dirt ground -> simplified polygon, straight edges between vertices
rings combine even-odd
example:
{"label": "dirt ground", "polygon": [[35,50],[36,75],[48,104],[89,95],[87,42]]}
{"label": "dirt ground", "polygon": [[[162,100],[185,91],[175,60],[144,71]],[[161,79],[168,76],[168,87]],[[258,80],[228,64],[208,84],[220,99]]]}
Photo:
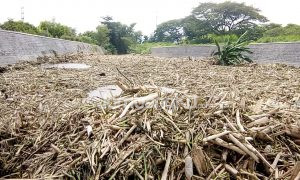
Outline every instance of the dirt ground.
{"label": "dirt ground", "polygon": [[[212,65],[208,61],[192,60],[185,58],[160,58],[148,56],[134,55],[117,56],[113,55],[103,56],[94,55],[84,56],[77,56],[61,57],[57,59],[40,60],[36,62],[23,63],[7,67],[0,75],[0,160],[0,177],[41,177],[42,172],[50,177],[51,173],[45,169],[36,169],[36,163],[45,163],[50,159],[44,158],[37,159],[50,149],[50,145],[60,141],[57,135],[44,133],[44,129],[55,128],[50,122],[68,121],[78,107],[82,106],[82,99],[87,98],[87,93],[101,86],[116,84],[117,79],[124,79],[123,74],[135,84],[151,84],[183,90],[188,90],[192,94],[198,95],[202,101],[207,101],[213,96],[223,96],[230,93],[230,100],[243,103],[248,107],[254,107],[252,112],[259,113],[274,108],[290,109],[292,113],[282,120],[293,122],[300,118],[300,68],[290,67],[283,65],[262,65],[254,64],[237,67],[227,67]],[[45,62],[49,63],[68,62],[89,64],[91,68],[83,70],[57,69],[43,69],[40,64]],[[265,109],[261,108],[255,108],[258,103],[266,103]],[[51,172],[59,172],[59,168]],[[76,137],[70,137],[72,142]],[[73,126],[75,132],[78,127]],[[116,68],[120,69],[122,76]],[[25,136],[25,139],[17,138]],[[290,166],[296,163],[292,162]]]}

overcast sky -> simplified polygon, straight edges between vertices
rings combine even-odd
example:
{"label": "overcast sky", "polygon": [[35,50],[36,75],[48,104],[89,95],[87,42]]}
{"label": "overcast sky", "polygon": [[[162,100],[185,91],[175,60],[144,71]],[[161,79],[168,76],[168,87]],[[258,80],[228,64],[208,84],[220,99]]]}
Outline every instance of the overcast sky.
{"label": "overcast sky", "polygon": [[[116,20],[126,24],[137,23],[136,30],[141,30],[143,33],[148,35],[154,31],[157,23],[160,23],[168,20],[185,17],[190,14],[192,8],[197,6],[201,2],[208,2],[204,0],[1,0],[0,11],[0,23],[2,23],[9,18],[16,20],[21,20],[21,7],[24,6],[25,17],[25,21],[37,25],[43,20],[50,20],[55,19],[55,21],[73,27],[79,32],[83,32],[87,30],[94,30],[99,23],[102,17],[108,15],[112,16]],[[246,2],[247,5],[252,5],[260,9],[265,16],[272,22],[283,24],[293,23],[300,24],[300,13],[299,9],[300,5],[300,0],[236,0],[236,2]],[[223,2],[223,0],[210,0],[209,2]]]}

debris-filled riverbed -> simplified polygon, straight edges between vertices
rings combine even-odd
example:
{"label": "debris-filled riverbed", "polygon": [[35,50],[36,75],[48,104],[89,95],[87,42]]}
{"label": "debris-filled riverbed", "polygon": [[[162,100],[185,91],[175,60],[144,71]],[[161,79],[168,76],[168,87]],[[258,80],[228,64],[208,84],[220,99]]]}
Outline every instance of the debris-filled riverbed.
{"label": "debris-filled riverbed", "polygon": [[[235,67],[214,66],[207,60],[198,60],[159,58],[148,56],[131,55],[121,56],[72,55],[55,58],[40,58],[37,62],[23,63],[7,67],[0,75],[0,178],[28,178],[125,179],[132,177],[139,179],[225,179],[233,178],[242,179],[293,179],[300,176],[300,69],[283,65],[260,65],[254,64]],[[85,64],[90,68],[82,69],[42,68],[43,63],[51,64],[64,63],[78,63]],[[114,92],[117,85],[118,91],[102,98],[101,91],[107,87],[114,87]],[[90,100],[98,92],[98,97]]]}

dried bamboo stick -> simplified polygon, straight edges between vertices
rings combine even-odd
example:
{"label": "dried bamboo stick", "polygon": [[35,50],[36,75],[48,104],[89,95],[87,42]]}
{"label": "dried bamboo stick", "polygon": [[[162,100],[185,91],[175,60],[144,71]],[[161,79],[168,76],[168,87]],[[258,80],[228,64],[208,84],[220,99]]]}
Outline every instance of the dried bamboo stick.
{"label": "dried bamboo stick", "polygon": [[169,151],[168,153],[166,162],[163,173],[162,174],[161,180],[167,180],[168,173],[171,160],[172,153]]}
{"label": "dried bamboo stick", "polygon": [[129,109],[135,105],[140,104],[140,105],[153,100],[157,98],[158,97],[158,93],[152,93],[154,94],[150,94],[146,96],[138,98],[139,99],[134,100],[128,104],[118,118],[120,119],[121,118],[125,116]]}
{"label": "dried bamboo stick", "polygon": [[238,126],[240,131],[243,132],[245,132],[245,130],[241,122],[239,109],[237,109],[236,114],[236,118],[237,126]]}
{"label": "dried bamboo stick", "polygon": [[283,153],[278,153],[275,158],[271,166],[274,168],[276,168],[278,162],[282,154]]}
{"label": "dried bamboo stick", "polygon": [[251,151],[255,154],[261,159],[263,163],[273,170],[275,169],[271,166],[271,165],[260,152],[259,152],[246,140],[244,141],[247,142],[243,144]]}
{"label": "dried bamboo stick", "polygon": [[233,135],[230,134],[228,135],[230,140],[235,144],[242,150],[255,160],[257,162],[259,162],[259,158],[252,152],[248,150],[248,148],[243,145],[240,141],[233,136]]}
{"label": "dried bamboo stick", "polygon": [[256,120],[248,124],[247,125],[248,128],[250,128],[254,126],[265,124],[270,122],[270,119],[267,117],[263,117],[261,118]]}
{"label": "dried bamboo stick", "polygon": [[234,126],[230,120],[224,115],[223,116],[225,119],[228,125],[231,129],[232,131],[237,132],[238,131]]}
{"label": "dried bamboo stick", "polygon": [[224,165],[220,164],[215,168],[213,170],[206,179],[207,180],[212,180],[210,179],[214,176],[212,175],[216,175],[218,170]]}
{"label": "dried bamboo stick", "polygon": [[240,153],[238,154],[246,155],[246,153],[238,147],[221,139],[219,138],[217,138],[213,141],[211,142],[213,143],[226,148],[229,149],[233,150],[234,151]]}
{"label": "dried bamboo stick", "polygon": [[227,164],[224,164],[225,169],[231,174],[236,177],[238,173],[238,171],[234,168],[231,166]]}
{"label": "dried bamboo stick", "polygon": [[124,141],[128,140],[127,139],[135,129],[137,126],[135,123],[128,131],[125,135],[120,141],[117,146],[119,146],[123,144],[124,142]]}
{"label": "dried bamboo stick", "polygon": [[219,138],[230,133],[232,131],[224,131],[224,132],[217,134],[209,136],[205,138],[203,138],[203,142],[205,142],[213,140],[217,138]]}

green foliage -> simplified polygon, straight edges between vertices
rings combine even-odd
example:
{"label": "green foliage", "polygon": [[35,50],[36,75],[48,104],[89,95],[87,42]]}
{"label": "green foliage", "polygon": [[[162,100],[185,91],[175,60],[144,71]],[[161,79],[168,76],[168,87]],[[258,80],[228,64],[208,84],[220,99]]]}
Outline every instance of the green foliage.
{"label": "green foliage", "polygon": [[198,44],[209,43],[211,42],[207,36],[207,34],[210,34],[215,33],[210,30],[208,25],[206,21],[201,21],[196,18],[193,16],[189,16],[182,20],[183,24],[183,29],[185,37],[188,42],[189,43],[194,44]]}
{"label": "green foliage", "polygon": [[79,35],[78,38],[79,41],[82,42],[92,44],[97,44],[97,41],[96,41],[90,37],[89,36]]}
{"label": "green foliage", "polygon": [[25,33],[34,34],[39,34],[39,32],[37,28],[35,26],[28,23],[21,21],[17,21],[9,20],[5,22],[0,26],[1,29],[5,30],[21,32]]}
{"label": "green foliage", "polygon": [[232,41],[236,41],[238,38],[238,36],[234,34],[219,35],[215,34],[209,34],[201,36],[195,38],[192,40],[190,40],[182,41],[183,44],[214,44],[215,40],[216,40],[220,43],[225,43],[229,40]]}
{"label": "green foliage", "polygon": [[230,41],[229,39],[223,47],[221,47],[218,41],[215,41],[217,48],[217,52],[214,52],[213,55],[214,56],[217,58],[217,64],[222,65],[227,65],[225,66],[232,65],[237,65],[243,63],[244,61],[251,62],[253,61],[250,58],[244,54],[247,53],[253,53],[246,47],[248,44],[248,43],[246,39],[247,32],[246,32],[236,41]]}
{"label": "green foliage", "polygon": [[[247,33],[245,38],[250,41],[256,41],[261,38],[263,37],[263,33],[265,32],[265,27],[256,25],[257,26],[252,27],[254,28],[246,29],[248,33]],[[243,30],[242,32],[244,33]],[[239,32],[238,34],[240,34]]]}
{"label": "green foliage", "polygon": [[265,31],[264,36],[257,41],[257,42],[261,43],[276,42],[291,42],[300,41],[300,27],[299,25],[291,24],[286,25],[288,26],[283,27],[279,25],[273,25],[273,28],[269,28],[267,29],[269,30]]}
{"label": "green foliage", "polygon": [[292,24],[288,24],[288,25],[284,27],[278,26],[280,27],[276,27],[272,29],[267,30],[264,34],[265,37],[273,37],[287,35],[300,35],[300,26],[298,25]]}
{"label": "green foliage", "polygon": [[113,21],[112,17],[103,17],[104,22],[103,20],[102,24],[104,25],[108,28],[109,32],[108,34],[109,36],[109,45],[107,46],[107,50],[114,54],[116,53],[119,54],[127,54],[130,50],[130,46],[131,46],[136,43],[141,43],[143,37],[141,32],[138,32],[134,31],[135,24],[132,24],[128,26],[119,22],[117,22]]}
{"label": "green foliage", "polygon": [[263,37],[257,41],[255,42],[260,43],[264,43],[279,42],[300,42],[300,35],[278,35],[280,36],[272,37]]}
{"label": "green foliage", "polygon": [[234,34],[220,35],[213,34],[209,34],[208,37],[211,41],[212,42],[218,41],[216,42],[221,43],[225,43],[229,41],[232,42],[232,41],[236,41],[240,38],[238,36]]}
{"label": "green foliage", "polygon": [[[249,29],[244,37],[248,40],[250,41],[254,41],[258,43],[280,42],[291,42],[300,41],[300,26],[298,25],[291,24],[284,27],[278,24],[270,23],[272,24],[268,24],[252,27],[254,28]],[[238,34],[240,33],[237,33],[233,34],[227,34],[223,35],[213,34],[208,34],[194,37],[193,39],[188,39],[187,37],[187,44],[207,44],[214,43],[214,40],[216,40],[220,43],[226,43],[228,39],[233,40],[233,41],[238,39]]]}
{"label": "green foliage", "polygon": [[193,16],[200,21],[204,21],[211,31],[217,34],[226,34],[227,32],[231,32],[239,31],[252,28],[257,23],[262,22],[266,22],[268,19],[260,14],[260,10],[251,6],[248,6],[243,3],[239,3],[227,1],[222,3],[216,4],[218,3],[202,3],[191,12]]}
{"label": "green foliage", "polygon": [[[214,34],[220,36],[232,36],[233,33],[237,36],[242,35],[245,31],[249,31],[247,35],[249,39],[254,41],[259,39],[263,36],[263,32],[268,29],[267,27],[263,27],[258,24],[262,23],[267,22],[267,18],[260,14],[260,10],[251,6],[248,6],[243,3],[239,3],[227,1],[222,3],[202,3],[192,11],[191,15],[190,15],[185,18],[177,20],[171,20],[163,23],[159,25],[155,31],[154,35],[151,39],[156,42],[182,42],[190,44],[198,44],[213,43],[212,38],[211,40],[210,35]],[[274,27],[272,23],[269,27]],[[226,39],[229,37],[223,37]]]}
{"label": "green foliage", "polygon": [[178,42],[182,39],[183,35],[183,30],[182,21],[180,20],[171,20],[158,25],[158,26],[154,33],[154,35],[152,39],[152,41],[157,42]]}
{"label": "green foliage", "polygon": [[267,24],[265,24],[261,26],[264,30],[265,31],[280,27],[282,27],[281,24],[271,23]]}
{"label": "green foliage", "polygon": [[[35,34],[48,37],[60,38],[62,39],[74,41],[78,41],[92,44],[96,44],[105,48],[109,49],[113,52],[115,51],[113,45],[112,47],[109,41],[109,30],[105,25],[101,25],[97,27],[95,32],[93,31],[88,31],[83,34],[81,34],[77,35],[74,29],[70,27],[58,23],[46,21],[41,22],[38,28],[28,23],[23,22],[21,21],[17,21],[9,20],[1,25],[0,24],[0,28],[6,30],[22,32],[31,34]],[[140,35],[142,34],[139,31]]]}
{"label": "green foliage", "polygon": [[151,52],[151,48],[155,47],[170,46],[174,46],[174,44],[169,42],[144,42],[146,43],[139,44],[135,44],[131,46],[130,47],[130,51],[131,53],[142,54],[150,54]]}
{"label": "green foliage", "polygon": [[83,32],[83,36],[88,37],[92,40],[93,43],[98,45],[106,49],[110,48],[109,47],[109,30],[106,25],[99,25],[101,26],[97,26],[96,31],[88,31],[84,33]]}
{"label": "green foliage", "polygon": [[79,41],[78,37],[75,36],[63,35],[59,38],[62,39],[73,41]]}
{"label": "green foliage", "polygon": [[59,23],[46,21],[42,21],[38,27],[39,31],[43,33],[48,34],[52,37],[57,38],[61,38],[62,36],[67,37],[75,37],[76,35],[76,34],[75,30],[70,27],[63,25]]}

